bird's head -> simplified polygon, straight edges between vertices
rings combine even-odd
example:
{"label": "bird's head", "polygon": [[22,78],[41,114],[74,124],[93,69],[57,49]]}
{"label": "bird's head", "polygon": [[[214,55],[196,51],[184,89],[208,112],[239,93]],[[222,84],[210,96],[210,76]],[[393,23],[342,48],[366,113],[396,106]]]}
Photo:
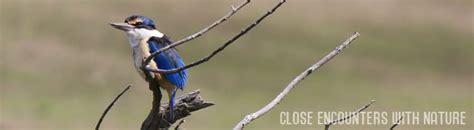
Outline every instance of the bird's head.
{"label": "bird's head", "polygon": [[161,38],[165,35],[156,30],[155,24],[153,20],[145,16],[139,15],[133,15],[126,18],[123,23],[110,23],[110,25],[117,29],[124,31],[127,33],[130,43],[133,47],[137,42],[138,40],[150,37],[157,37]]}
{"label": "bird's head", "polygon": [[151,30],[157,29],[155,27],[154,21],[151,19],[145,16],[139,15],[133,15],[126,18],[123,23],[110,23],[110,25],[120,30],[125,31],[131,31],[134,29],[139,29],[141,28]]}

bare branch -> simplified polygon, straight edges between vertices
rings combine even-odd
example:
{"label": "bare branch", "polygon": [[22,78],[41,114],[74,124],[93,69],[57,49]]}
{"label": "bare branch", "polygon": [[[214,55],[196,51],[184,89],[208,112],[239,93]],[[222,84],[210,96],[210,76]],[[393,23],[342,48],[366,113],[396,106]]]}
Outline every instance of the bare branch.
{"label": "bare branch", "polygon": [[318,61],[309,68],[296,77],[293,81],[291,81],[279,95],[268,104],[267,105],[256,112],[248,115],[243,118],[233,129],[236,130],[240,130],[242,129],[251,122],[257,118],[263,115],[268,112],[281,102],[282,99],[300,82],[313,72],[329,61],[338,54],[345,48],[354,40],[359,36],[359,33],[355,32],[354,34],[328,54],[324,57]]}
{"label": "bare branch", "polygon": [[[145,121],[143,122],[141,130],[154,130],[162,128],[168,128],[177,121],[190,115],[191,115],[191,111],[192,112],[209,107],[215,104],[205,101],[201,98],[199,89],[194,91],[183,95],[182,95],[176,99],[176,104],[174,109],[173,114],[174,115],[173,120],[169,121],[166,119],[168,119],[169,107],[168,103],[163,103],[158,106],[154,105]],[[156,97],[155,95],[154,98]]]}
{"label": "bare branch", "polygon": [[182,44],[199,37],[225,21],[232,16],[242,8],[252,1],[249,0],[245,0],[239,5],[237,7],[231,6],[231,11],[227,14],[207,27],[196,33],[178,41],[171,44],[162,48],[159,50],[153,53],[148,57],[144,61],[142,68],[145,68],[153,58],[162,52],[175,47]]}
{"label": "bare branch", "polygon": [[[163,74],[170,73],[174,73],[182,71],[182,70],[190,68],[208,61],[209,60],[214,56],[223,50],[228,46],[252,29],[268,16],[275,12],[282,4],[286,2],[286,0],[282,0],[270,10],[268,11],[254,22],[249,25],[236,35],[230,39],[221,46],[205,57],[200,59],[200,60],[193,62],[185,66],[173,69],[166,70],[158,69],[154,69],[147,67],[145,67],[146,70],[154,72]],[[167,48],[166,47],[161,49],[154,54],[156,55],[163,51],[175,46],[171,46]],[[151,59],[147,58],[147,60],[144,65],[147,65]],[[153,55],[149,56],[152,57]]]}
{"label": "bare branch", "polygon": [[129,85],[120,93],[115,98],[104,111],[102,115],[97,123],[95,130],[99,130],[101,124],[104,118],[107,114],[108,112],[117,101],[125,92],[129,90],[132,85]]}
{"label": "bare branch", "polygon": [[390,127],[390,130],[392,130],[396,127],[400,125],[401,120],[403,120],[403,116],[401,116],[397,121],[397,122]]}
{"label": "bare branch", "polygon": [[344,121],[345,120],[349,119],[365,110],[366,109],[375,102],[375,100],[371,100],[368,104],[359,109],[355,112],[354,112],[351,114],[345,117],[337,119],[325,124],[325,130],[329,130],[329,127],[334,124],[340,122]]}

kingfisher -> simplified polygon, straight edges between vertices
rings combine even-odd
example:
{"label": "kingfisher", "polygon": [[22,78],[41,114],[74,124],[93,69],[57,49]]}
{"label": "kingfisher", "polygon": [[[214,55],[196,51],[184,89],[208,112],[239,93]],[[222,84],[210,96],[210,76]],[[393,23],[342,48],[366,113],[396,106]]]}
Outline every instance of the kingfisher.
{"label": "kingfisher", "polygon": [[[173,117],[174,100],[176,93],[177,89],[183,90],[186,84],[187,76],[187,70],[183,70],[179,72],[175,73],[162,74],[149,71],[142,69],[142,65],[144,60],[153,53],[168,45],[172,44],[172,41],[165,35],[156,29],[154,21],[148,17],[140,15],[133,15],[126,18],[123,23],[110,23],[110,25],[117,29],[121,30],[125,32],[128,38],[129,43],[132,49],[133,61],[135,68],[143,79],[151,84],[153,83],[157,85],[149,87],[158,87],[166,91],[169,97],[169,107],[170,109],[168,119],[172,121]],[[185,66],[185,64],[183,60],[180,56],[175,48],[171,48],[155,56],[146,67],[153,69],[165,69],[163,70],[173,69]],[[147,78],[147,73],[149,77]]]}

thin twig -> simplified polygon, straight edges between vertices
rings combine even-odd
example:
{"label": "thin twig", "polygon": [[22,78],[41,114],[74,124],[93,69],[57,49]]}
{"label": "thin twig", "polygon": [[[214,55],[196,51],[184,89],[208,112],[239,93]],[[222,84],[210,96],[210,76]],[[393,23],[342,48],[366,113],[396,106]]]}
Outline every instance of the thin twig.
{"label": "thin twig", "polygon": [[130,89],[130,87],[132,87],[131,83],[130,85],[127,86],[120,94],[115,97],[115,98],[104,111],[102,115],[97,123],[95,130],[99,130],[101,124],[104,118],[107,114],[108,112],[117,101],[124,93]]}
{"label": "thin twig", "polygon": [[175,130],[179,130],[179,128],[184,122],[185,124],[185,120],[183,118],[177,125],[175,128]]}
{"label": "thin twig", "polygon": [[401,116],[397,121],[397,122],[390,127],[390,130],[392,130],[396,127],[400,125],[401,120],[403,120],[403,116]]}
{"label": "thin twig", "polygon": [[222,23],[228,19],[232,16],[242,8],[252,1],[250,0],[246,0],[236,7],[232,6],[231,7],[231,11],[227,14],[221,18],[205,28],[194,34],[180,40],[162,48],[155,52],[145,59],[142,68],[145,68],[153,58],[162,52],[180,45],[201,36],[215,27]]}
{"label": "thin twig", "polygon": [[298,83],[304,79],[314,71],[316,70],[329,61],[338,54],[345,48],[354,40],[359,36],[359,33],[355,32],[354,34],[328,54],[324,57],[318,61],[309,68],[296,77],[294,80],[289,83],[281,93],[268,104],[267,105],[256,112],[248,115],[243,118],[233,129],[236,130],[240,130],[242,129],[251,122],[257,118],[263,115],[268,112],[281,102],[281,101]]}
{"label": "thin twig", "polygon": [[[209,60],[214,56],[223,50],[228,46],[252,29],[268,16],[275,12],[282,4],[286,2],[286,0],[282,0],[270,10],[268,11],[258,19],[249,25],[236,35],[230,39],[221,46],[215,50],[210,54],[205,57],[204,57],[197,61],[191,63],[185,66],[177,68],[167,70],[157,69],[153,69],[148,67],[144,67],[149,71],[153,71],[152,72],[164,74],[169,73],[174,73],[182,71],[182,70],[190,68],[208,61]],[[164,50],[165,48],[161,49],[159,50]],[[160,53],[160,51],[157,51],[157,53]],[[150,62],[146,62],[144,63],[148,63]]]}
{"label": "thin twig", "polygon": [[329,127],[334,124],[340,122],[344,121],[345,120],[349,119],[365,110],[366,109],[375,102],[375,100],[371,100],[368,104],[359,109],[355,112],[354,112],[347,116],[342,118],[337,119],[325,124],[325,130],[329,130]]}

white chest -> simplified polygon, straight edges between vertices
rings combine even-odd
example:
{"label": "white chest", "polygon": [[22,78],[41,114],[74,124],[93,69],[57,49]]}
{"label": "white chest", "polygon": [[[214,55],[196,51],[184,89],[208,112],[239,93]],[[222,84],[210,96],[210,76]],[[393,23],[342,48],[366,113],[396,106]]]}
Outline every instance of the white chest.
{"label": "white chest", "polygon": [[[127,32],[128,40],[133,52],[133,59],[134,65],[136,69],[142,77],[143,78],[145,78],[145,74],[141,68],[143,60],[147,58],[150,54],[150,50],[149,50],[147,41],[150,39],[148,38],[155,37],[161,38],[165,35],[160,32],[156,30],[150,30],[143,28],[138,28]],[[153,69],[158,69],[156,64],[153,60],[149,63],[148,67],[152,68]],[[160,76],[157,78],[161,78],[161,77],[158,73],[156,76]],[[150,75],[154,76],[156,75],[152,74]]]}
{"label": "white chest", "polygon": [[[147,39],[143,39],[139,41],[138,41],[136,46],[132,47],[133,55],[133,59],[134,65],[139,74],[143,77],[141,78],[145,78],[145,74],[143,70],[141,68],[143,64],[143,62],[147,57],[151,55],[150,50],[149,51],[147,40],[148,42],[148,37]],[[153,69],[158,69],[157,64],[152,60],[150,62],[147,67],[149,67]],[[154,76],[156,75],[152,73],[149,73],[153,76]],[[158,76],[159,76],[160,79],[161,77],[159,74],[155,76]]]}

